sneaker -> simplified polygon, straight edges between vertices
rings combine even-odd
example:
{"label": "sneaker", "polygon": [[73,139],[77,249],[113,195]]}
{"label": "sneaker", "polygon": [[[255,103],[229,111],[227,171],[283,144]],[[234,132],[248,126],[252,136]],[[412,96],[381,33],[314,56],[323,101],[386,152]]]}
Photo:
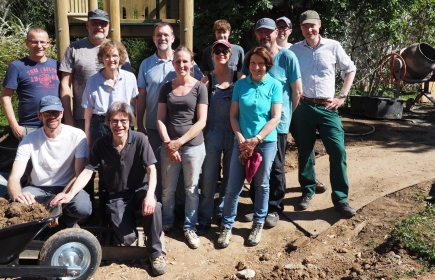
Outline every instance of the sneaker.
{"label": "sneaker", "polygon": [[221,248],[224,248],[228,247],[230,241],[232,237],[231,228],[222,227],[220,234],[217,241],[217,246]]}
{"label": "sneaker", "polygon": [[346,201],[345,203],[341,203],[334,206],[334,208],[337,212],[341,213],[344,217],[349,218],[353,217],[356,213],[356,212]]}
{"label": "sneaker", "polygon": [[244,221],[248,222],[252,222],[253,220],[254,213],[252,211],[251,213],[245,214],[244,217]]}
{"label": "sneaker", "polygon": [[194,249],[198,248],[200,244],[200,240],[195,231],[193,230],[185,230],[184,233],[184,235],[186,238],[190,247],[193,249]]}
{"label": "sneaker", "polygon": [[312,199],[314,195],[312,196],[303,195],[301,200],[299,204],[300,209],[305,210],[309,207]]}
{"label": "sneaker", "polygon": [[152,271],[155,276],[158,276],[163,274],[166,273],[167,269],[166,261],[165,260],[162,255],[161,256],[154,258],[149,257],[151,263]]}
{"label": "sneaker", "polygon": [[262,223],[253,223],[249,237],[247,243],[252,246],[254,246],[258,245],[261,239],[261,236],[263,225]]}
{"label": "sneaker", "polygon": [[171,224],[167,224],[169,225],[163,225],[162,230],[163,228],[163,232],[168,233],[173,229],[173,225]]}
{"label": "sneaker", "polygon": [[197,227],[197,232],[196,230],[197,235],[202,236],[207,234],[210,228],[210,226],[206,226],[206,225],[199,224]]}
{"label": "sneaker", "polygon": [[316,194],[320,194],[325,192],[325,191],[329,188],[317,179],[316,180]]}
{"label": "sneaker", "polygon": [[279,220],[279,214],[276,212],[272,212],[267,215],[265,222],[265,226],[269,227],[273,227],[276,226]]}

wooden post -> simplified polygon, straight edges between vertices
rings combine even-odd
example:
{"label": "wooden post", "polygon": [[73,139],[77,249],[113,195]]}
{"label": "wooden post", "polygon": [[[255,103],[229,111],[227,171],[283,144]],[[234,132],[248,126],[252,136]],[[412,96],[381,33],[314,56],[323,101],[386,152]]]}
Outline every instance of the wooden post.
{"label": "wooden post", "polygon": [[110,3],[110,10],[109,14],[110,18],[110,26],[109,37],[116,40],[120,41],[121,39],[121,35],[120,30],[121,32],[120,25],[120,9],[119,0],[111,0]]}
{"label": "wooden post", "polygon": [[65,6],[64,0],[54,0],[55,8],[55,12],[56,10],[55,17],[56,39],[57,55],[58,61],[62,60],[65,50],[69,46],[70,42],[70,36],[69,29],[67,13],[68,15],[68,8],[66,4]]}
{"label": "wooden post", "polygon": [[98,0],[89,0],[88,5],[89,10],[93,10],[98,9]]}
{"label": "wooden post", "polygon": [[180,43],[191,50],[193,49],[193,5],[194,1],[192,0],[180,0]]}
{"label": "wooden post", "polygon": [[103,10],[106,11],[110,16],[110,0],[103,0]]}

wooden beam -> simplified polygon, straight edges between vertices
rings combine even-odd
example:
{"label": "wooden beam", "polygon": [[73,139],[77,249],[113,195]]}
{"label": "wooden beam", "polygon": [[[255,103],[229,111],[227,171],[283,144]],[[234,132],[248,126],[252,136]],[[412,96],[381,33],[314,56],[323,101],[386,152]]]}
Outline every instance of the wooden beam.
{"label": "wooden beam", "polygon": [[64,0],[55,0],[54,2],[56,14],[55,12],[56,43],[58,49],[57,53],[57,57],[58,61],[62,60],[65,50],[69,46],[70,42],[70,36],[67,13],[68,15],[68,8],[66,4],[65,6]]}
{"label": "wooden beam", "polygon": [[193,49],[193,5],[194,1],[192,0],[180,0],[180,35],[180,43],[191,50]]}
{"label": "wooden beam", "polygon": [[93,10],[98,9],[98,0],[89,0],[88,6],[89,8],[89,10]]}
{"label": "wooden beam", "polygon": [[110,26],[109,37],[116,40],[120,41],[121,39],[120,16],[121,17],[119,1],[117,0],[114,0],[110,1],[110,14],[109,12],[110,20]]}

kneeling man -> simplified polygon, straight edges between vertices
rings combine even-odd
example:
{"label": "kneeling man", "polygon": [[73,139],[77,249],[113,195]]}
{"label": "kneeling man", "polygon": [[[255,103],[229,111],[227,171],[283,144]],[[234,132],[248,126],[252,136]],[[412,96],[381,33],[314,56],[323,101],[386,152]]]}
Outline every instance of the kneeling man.
{"label": "kneeling man", "polygon": [[[35,203],[35,196],[55,195],[59,197],[69,193],[72,185],[84,168],[88,151],[85,133],[79,129],[62,124],[63,110],[61,100],[55,96],[46,96],[40,99],[38,117],[43,123],[42,127],[24,137],[20,143],[8,182],[8,190],[10,198],[15,201],[27,204]],[[50,227],[60,224],[64,227],[74,227],[78,221],[91,215],[92,209],[89,195],[81,189],[76,191],[69,201],[62,208],[62,217],[51,222]],[[28,160],[31,160],[33,167],[31,174],[31,184],[21,189],[20,179],[24,174]]]}
{"label": "kneeling man", "polygon": [[146,238],[146,246],[154,275],[160,275],[166,273],[166,263],[162,255],[162,245],[160,239],[162,231],[162,223],[161,204],[156,200],[155,191],[157,174],[155,166],[156,160],[148,139],[143,133],[133,131],[128,128],[135,123],[134,115],[129,104],[122,102],[114,102],[106,113],[105,122],[110,127],[111,133],[97,139],[94,144],[90,154],[89,163],[76,180],[70,192],[61,197],[57,198],[60,203],[67,203],[73,198],[75,194],[83,188],[91,178],[94,171],[98,170],[99,176],[103,178],[109,195],[109,199],[106,205],[106,212],[110,215],[118,245],[130,246],[137,238],[136,225],[136,212],[139,211],[142,215],[142,225]]}

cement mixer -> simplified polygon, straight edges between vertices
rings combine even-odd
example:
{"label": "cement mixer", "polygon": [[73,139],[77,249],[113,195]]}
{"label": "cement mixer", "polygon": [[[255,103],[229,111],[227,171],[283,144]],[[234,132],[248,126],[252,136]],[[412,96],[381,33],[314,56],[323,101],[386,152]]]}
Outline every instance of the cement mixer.
{"label": "cement mixer", "polygon": [[[409,111],[414,104],[420,100],[423,95],[427,97],[435,105],[435,100],[429,91],[429,81],[435,81],[435,48],[426,43],[417,43],[403,49],[398,53],[392,53],[384,56],[380,64],[380,73],[383,80],[387,83],[396,85],[395,98],[397,98],[401,95],[400,88],[400,83],[401,81],[412,84],[423,83],[423,87],[417,92],[417,97],[406,100],[406,107]],[[389,77],[385,77],[384,72],[385,66],[389,61]]]}

